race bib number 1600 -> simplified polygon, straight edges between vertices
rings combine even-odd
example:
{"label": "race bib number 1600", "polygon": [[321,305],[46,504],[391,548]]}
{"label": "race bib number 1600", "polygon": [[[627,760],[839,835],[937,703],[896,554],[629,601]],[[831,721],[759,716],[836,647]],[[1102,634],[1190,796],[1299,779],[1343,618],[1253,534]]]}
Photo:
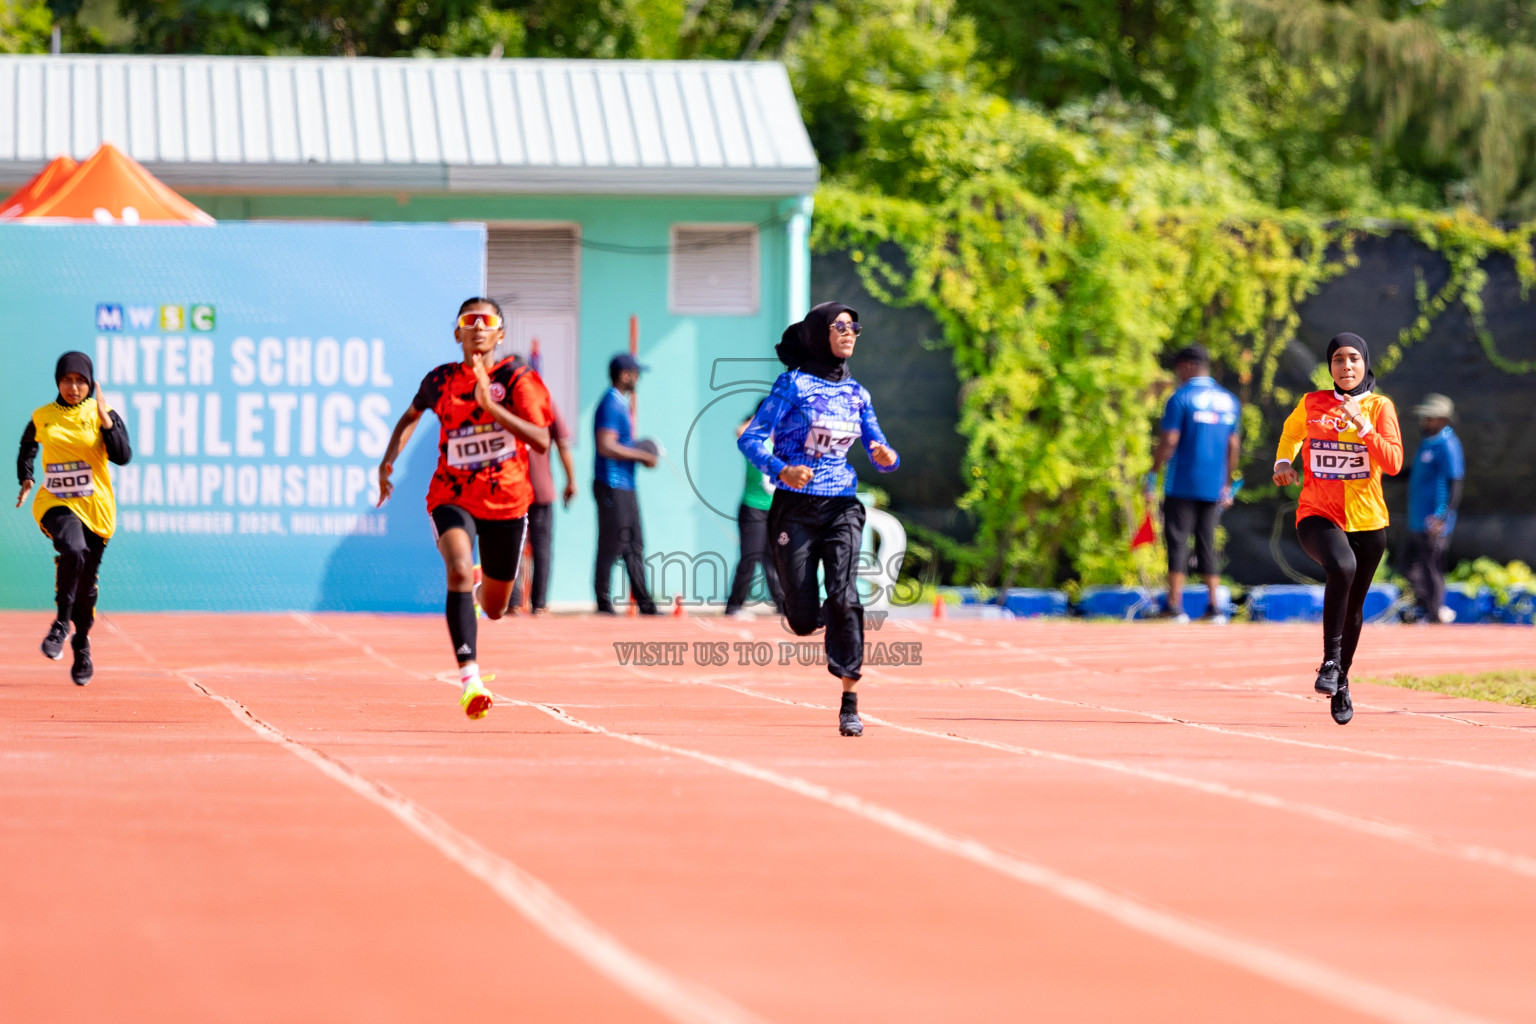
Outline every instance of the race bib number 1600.
{"label": "race bib number 1600", "polygon": [[71,463],[45,464],[42,487],[56,497],[63,498],[91,496],[94,492],[93,472],[87,462],[69,462]]}
{"label": "race bib number 1600", "polygon": [[1315,478],[1321,480],[1359,480],[1371,478],[1371,466],[1368,451],[1365,444],[1324,440],[1313,438],[1309,445],[1309,472]]}
{"label": "race bib number 1600", "polygon": [[517,451],[516,440],[509,432],[499,426],[484,424],[468,426],[449,431],[447,439],[447,461],[450,468],[461,470],[475,470],[500,463],[515,456]]}

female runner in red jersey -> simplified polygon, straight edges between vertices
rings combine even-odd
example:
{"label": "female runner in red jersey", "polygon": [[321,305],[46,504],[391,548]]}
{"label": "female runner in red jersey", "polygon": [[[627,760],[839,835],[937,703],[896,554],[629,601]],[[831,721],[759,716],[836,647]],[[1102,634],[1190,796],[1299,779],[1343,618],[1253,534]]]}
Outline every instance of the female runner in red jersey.
{"label": "female runner in red jersey", "polygon": [[[1403,465],[1403,445],[1393,402],[1376,393],[1367,343],[1356,334],[1343,333],[1330,340],[1326,354],[1334,388],[1303,395],[1286,421],[1277,450],[1272,480],[1283,487],[1303,479],[1297,514],[1297,536],[1305,552],[1326,569],[1323,617],[1324,660],[1317,673],[1314,690],[1329,697],[1334,722],[1347,725],[1354,713],[1347,680],[1363,625],[1363,604],[1385,549],[1389,516],[1381,485],[1382,474],[1395,475]],[[1299,456],[1304,477],[1294,467]]]}
{"label": "female runner in red jersey", "polygon": [[461,706],[470,719],[483,718],[493,703],[477,668],[474,555],[478,535],[483,580],[479,589],[480,605],[490,619],[499,619],[508,608],[527,529],[527,512],[534,497],[529,475],[528,445],[541,453],[548,449],[552,416],[550,394],[535,371],[511,358],[489,366],[490,355],[504,337],[502,310],[492,299],[476,297],[462,303],[454,334],[463,352],[463,361],[438,366],[425,376],[414,400],[397,422],[379,467],[380,506],[391,496],[393,464],[425,411],[433,410],[440,422],[438,465],[428,489],[427,506],[447,575],[446,615],[449,633],[460,668]]}

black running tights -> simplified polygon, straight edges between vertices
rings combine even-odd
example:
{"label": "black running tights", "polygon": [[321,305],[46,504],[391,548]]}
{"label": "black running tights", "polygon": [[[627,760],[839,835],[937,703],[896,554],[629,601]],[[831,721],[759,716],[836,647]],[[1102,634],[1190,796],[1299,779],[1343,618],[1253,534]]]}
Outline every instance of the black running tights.
{"label": "black running tights", "polygon": [[1347,532],[1330,520],[1319,516],[1306,516],[1297,525],[1298,540],[1308,555],[1324,567],[1326,574],[1323,615],[1324,633],[1324,660],[1335,660],[1346,674],[1351,666],[1363,624],[1363,604],[1386,548],[1386,530]]}
{"label": "black running tights", "polygon": [[77,642],[83,642],[91,630],[98,593],[98,572],[107,541],[84,526],[83,522],[67,507],[56,506],[47,510],[41,518],[41,525],[53,541],[56,552],[56,618],[64,623],[73,621]]}
{"label": "black running tights", "polygon": [[[824,626],[828,670],[840,679],[857,681],[861,676],[864,640],[864,615],[857,589],[857,567],[866,514],[862,504],[855,496],[811,496],[780,488],[775,491],[768,517],[769,540],[785,603],[788,623],[793,634],[804,637]],[[817,569],[824,571],[826,596],[823,602]]]}

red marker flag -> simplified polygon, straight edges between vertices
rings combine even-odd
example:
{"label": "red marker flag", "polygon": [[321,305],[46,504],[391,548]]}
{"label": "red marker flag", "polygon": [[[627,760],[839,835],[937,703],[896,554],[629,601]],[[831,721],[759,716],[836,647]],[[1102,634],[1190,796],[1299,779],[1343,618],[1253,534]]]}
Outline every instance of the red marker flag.
{"label": "red marker flag", "polygon": [[1138,547],[1155,543],[1155,531],[1150,510],[1145,512],[1142,520],[1135,534],[1131,540],[1130,546],[1133,551]]}

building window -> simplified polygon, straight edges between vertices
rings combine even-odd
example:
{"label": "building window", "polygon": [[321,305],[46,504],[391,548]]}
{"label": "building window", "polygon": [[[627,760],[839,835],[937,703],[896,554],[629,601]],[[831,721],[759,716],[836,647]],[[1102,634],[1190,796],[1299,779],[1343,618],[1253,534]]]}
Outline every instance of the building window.
{"label": "building window", "polygon": [[673,225],[669,277],[669,305],[671,313],[714,315],[755,315],[759,310],[759,232],[754,224],[712,224],[708,225]]}

